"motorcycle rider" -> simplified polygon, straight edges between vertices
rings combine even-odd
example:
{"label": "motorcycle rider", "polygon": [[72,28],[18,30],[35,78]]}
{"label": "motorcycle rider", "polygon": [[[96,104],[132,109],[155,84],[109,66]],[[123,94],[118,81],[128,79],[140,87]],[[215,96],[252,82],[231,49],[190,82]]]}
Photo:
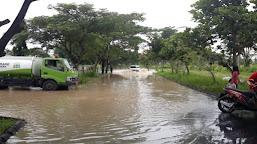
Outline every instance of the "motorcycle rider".
{"label": "motorcycle rider", "polygon": [[256,72],[252,74],[249,78],[247,82],[248,86],[249,84],[249,89],[255,92],[256,94],[257,90],[257,87],[255,86],[257,81],[257,72]]}
{"label": "motorcycle rider", "polygon": [[257,83],[257,72],[256,72],[252,74],[247,81],[248,86],[249,84],[249,89],[255,93],[254,98],[255,99],[253,103],[254,103],[255,107],[257,107],[257,88],[256,83],[257,85],[256,81]]}

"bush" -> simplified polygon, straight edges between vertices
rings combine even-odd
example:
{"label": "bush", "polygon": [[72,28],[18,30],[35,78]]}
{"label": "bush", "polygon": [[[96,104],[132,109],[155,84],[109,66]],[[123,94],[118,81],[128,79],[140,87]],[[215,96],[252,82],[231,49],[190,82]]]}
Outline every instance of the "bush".
{"label": "bush", "polygon": [[84,75],[84,76],[89,77],[97,77],[97,76],[96,72],[90,71],[88,73],[87,71]]}
{"label": "bush", "polygon": [[98,77],[99,77],[99,75],[92,71],[88,71],[90,72],[85,72],[83,75],[79,76],[79,80],[80,84],[86,83]]}
{"label": "bush", "polygon": [[244,72],[253,73],[257,71],[257,66],[256,65],[252,65],[249,67],[240,67],[239,71],[242,72]]}

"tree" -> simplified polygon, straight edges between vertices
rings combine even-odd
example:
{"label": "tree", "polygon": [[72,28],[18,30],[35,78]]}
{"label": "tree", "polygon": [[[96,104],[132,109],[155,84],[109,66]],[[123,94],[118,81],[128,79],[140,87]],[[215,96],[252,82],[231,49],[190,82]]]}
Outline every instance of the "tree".
{"label": "tree", "polygon": [[[21,31],[21,27],[20,27],[23,20],[31,3],[37,0],[25,0],[17,16],[11,26],[3,36],[1,37],[0,42],[0,57],[5,55],[5,52],[4,51],[6,46],[13,36]],[[8,21],[9,20],[2,22],[2,24],[6,24]]]}
{"label": "tree", "polygon": [[167,39],[171,36],[176,34],[177,33],[177,29],[176,29],[173,27],[166,27],[162,29],[160,29],[161,33],[161,37],[164,39]]}
{"label": "tree", "polygon": [[167,47],[166,48],[165,42],[167,42],[169,38],[177,33],[177,30],[173,27],[165,27],[165,28],[154,30],[150,33],[148,35],[150,42],[148,42],[148,45],[150,49],[150,51],[147,51],[148,59],[151,60],[149,59],[155,60],[152,62],[156,65],[156,69],[157,71],[157,66],[160,62],[162,66],[162,70],[163,72],[164,65],[166,62],[166,61],[170,60],[171,54],[172,51]]}
{"label": "tree", "polygon": [[[189,67],[188,67],[191,61],[192,61],[192,57],[194,56],[194,52],[193,49],[195,48],[193,44],[193,38],[191,33],[192,33],[190,28],[187,28],[183,31],[185,32],[180,32],[173,35],[169,37],[170,38],[164,41],[165,46],[162,53],[168,54],[171,56],[170,59],[170,60],[175,61],[177,61],[177,64],[182,63],[183,63],[186,68],[188,74],[190,74]],[[173,65],[172,67],[172,73],[173,71]],[[178,72],[178,70],[175,71]]]}
{"label": "tree", "polygon": [[42,57],[49,57],[49,54],[48,56],[47,52],[40,48],[32,48],[28,50],[27,55],[35,56]]}
{"label": "tree", "polygon": [[251,61],[252,57],[256,54],[255,50],[256,52],[257,46],[252,46],[254,47],[245,48],[242,53],[242,56],[244,61],[244,65],[245,67],[249,67],[250,65],[250,63],[252,60]]}
{"label": "tree", "polygon": [[27,30],[27,26],[25,22],[23,21],[21,26],[22,31],[19,33],[13,36],[12,41],[11,39],[11,44],[15,46],[13,47],[12,52],[15,57],[16,56],[22,56],[27,55],[29,50],[28,49],[26,41],[29,39],[29,32]]}
{"label": "tree", "polygon": [[161,33],[162,42],[161,40],[161,42],[163,46],[162,47],[161,51],[159,51],[159,55],[161,59],[162,66],[162,70],[163,72],[164,65],[166,62],[167,61],[171,60],[171,58],[174,54],[174,51],[165,45],[165,42],[167,45],[167,41],[168,43],[170,37],[176,35],[177,33],[177,29],[176,29],[173,27],[166,27],[162,29],[160,29]]}
{"label": "tree", "polygon": [[143,14],[136,13],[126,14],[120,14],[113,12],[108,12],[106,9],[99,11],[99,15],[101,15],[101,18],[97,19],[94,24],[95,28],[96,29],[97,29],[100,35],[107,40],[104,47],[102,47],[102,51],[101,51],[97,54],[98,56],[98,60],[102,63],[102,67],[107,69],[110,64],[110,59],[111,55],[116,53],[117,52],[112,50],[113,48],[118,47],[122,49],[124,51],[132,51],[130,52],[133,56],[137,56],[136,59],[138,59],[138,55],[137,52],[139,48],[138,45],[144,41],[139,35],[145,34],[148,30],[148,29],[144,27],[137,24],[137,22],[144,21]]}
{"label": "tree", "polygon": [[83,58],[87,53],[90,49],[94,49],[95,47],[99,46],[97,42],[100,42],[101,36],[96,33],[92,28],[93,22],[97,17],[97,15],[92,5],[88,4],[79,5],[73,4],[58,4],[55,6],[51,6],[50,8],[55,10],[59,13],[50,17],[40,16],[42,17],[36,17],[29,21],[29,30],[32,35],[33,42],[40,44],[47,49],[54,49],[62,53],[69,58],[74,65],[78,65],[82,62]]}
{"label": "tree", "polygon": [[9,23],[10,21],[11,20],[7,19],[3,21],[0,21],[0,27],[4,25]]}
{"label": "tree", "polygon": [[[246,47],[251,47],[255,45],[257,34],[257,29],[255,23],[257,17],[257,13],[248,9],[249,4],[247,0],[201,0],[192,5],[193,9],[191,12],[195,21],[199,23],[203,26],[210,28],[206,33],[210,33],[210,31],[212,35],[212,39],[220,39],[223,43],[227,45],[226,49],[233,57],[233,65],[237,65],[237,58],[242,52]],[[255,5],[256,7],[256,0]]]}
{"label": "tree", "polygon": [[142,54],[140,54],[139,59],[140,63],[145,66],[148,70],[149,72],[151,61],[149,55],[150,50],[144,50]]}
{"label": "tree", "polygon": [[95,68],[102,61],[103,68],[107,68],[111,61],[116,59],[121,52],[116,49],[118,48],[129,51],[129,50],[133,50],[137,51],[139,42],[140,44],[143,40],[138,34],[143,33],[144,27],[137,25],[137,22],[143,20],[142,14],[133,13],[129,14],[120,14],[104,10],[96,11],[91,4],[84,4],[80,5],[72,4],[57,4],[59,5],[50,7],[59,13],[50,17],[44,17],[44,16],[33,18],[29,23],[29,30],[32,34],[32,38],[35,43],[43,44],[41,45],[48,49],[55,49],[55,51],[69,58],[73,64],[79,65],[87,61],[94,62]]}

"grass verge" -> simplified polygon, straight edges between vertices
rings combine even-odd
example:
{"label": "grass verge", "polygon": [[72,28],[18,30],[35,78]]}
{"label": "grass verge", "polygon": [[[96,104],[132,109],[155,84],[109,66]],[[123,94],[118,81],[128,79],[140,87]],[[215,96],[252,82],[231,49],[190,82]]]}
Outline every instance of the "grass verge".
{"label": "grass verge", "polygon": [[10,118],[4,118],[0,117],[0,135],[4,133],[7,129],[14,125],[18,120]]}
{"label": "grass verge", "polygon": [[102,77],[106,75],[104,75],[98,74],[94,72],[90,71],[89,72],[85,72],[84,74],[79,76],[79,83],[82,84],[83,84],[96,79]]}
{"label": "grass verge", "polygon": [[[223,91],[224,86],[226,86],[228,82],[228,80],[223,80],[222,78],[227,76],[229,77],[230,76],[229,72],[228,74],[224,73],[216,73],[216,82],[214,82],[210,74],[206,71],[191,71],[191,75],[179,73],[175,74],[176,73],[172,74],[171,73],[170,71],[165,71],[163,72],[158,72],[155,74],[165,78],[181,84],[198,90],[203,91],[208,93],[219,94]],[[238,88],[241,89],[245,90],[249,90],[249,88],[246,82],[247,81],[243,79],[243,81],[238,84]],[[244,77],[245,78],[248,76],[240,74],[239,78],[240,77]]]}

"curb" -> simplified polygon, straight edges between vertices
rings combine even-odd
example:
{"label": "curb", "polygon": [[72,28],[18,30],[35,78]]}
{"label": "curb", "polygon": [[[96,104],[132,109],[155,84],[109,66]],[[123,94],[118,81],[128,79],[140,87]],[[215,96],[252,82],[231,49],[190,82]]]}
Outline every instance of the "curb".
{"label": "curb", "polygon": [[17,119],[15,118],[6,117],[2,117],[0,118],[13,119],[18,120],[15,124],[6,130],[4,134],[0,135],[0,144],[5,144],[9,138],[15,134],[17,132],[23,127],[24,127],[24,126],[27,122],[24,120]]}

